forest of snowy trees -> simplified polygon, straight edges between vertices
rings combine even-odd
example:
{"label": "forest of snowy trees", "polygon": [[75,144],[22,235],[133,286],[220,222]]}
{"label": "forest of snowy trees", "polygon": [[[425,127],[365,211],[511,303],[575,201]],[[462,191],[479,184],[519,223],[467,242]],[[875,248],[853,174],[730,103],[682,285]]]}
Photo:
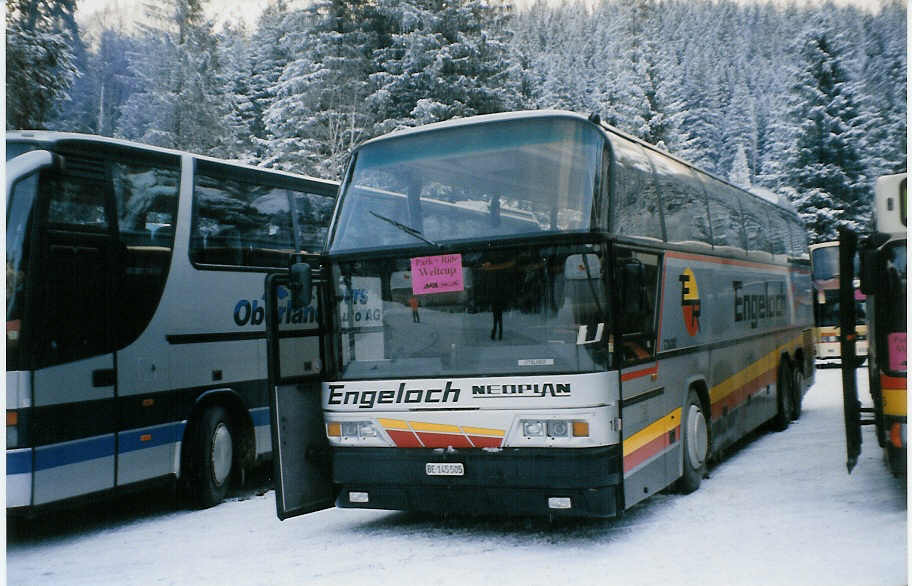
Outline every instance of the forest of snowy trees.
{"label": "forest of snowy trees", "polygon": [[603,120],[740,185],[765,188],[787,195],[805,219],[813,241],[833,239],[840,224],[868,230],[873,178],[906,169],[906,5],[902,0],[885,0],[876,12],[825,4],[674,0],[539,1],[519,10],[508,0],[318,0],[292,3],[272,0],[253,26],[230,22],[218,27],[203,13],[205,0],[159,0],[148,5],[143,23],[133,28],[104,26],[87,32],[75,25],[76,0],[7,0],[7,128],[41,128],[101,134],[329,178],[339,178],[353,145],[394,129],[458,117],[511,110],[555,108],[599,114]]}

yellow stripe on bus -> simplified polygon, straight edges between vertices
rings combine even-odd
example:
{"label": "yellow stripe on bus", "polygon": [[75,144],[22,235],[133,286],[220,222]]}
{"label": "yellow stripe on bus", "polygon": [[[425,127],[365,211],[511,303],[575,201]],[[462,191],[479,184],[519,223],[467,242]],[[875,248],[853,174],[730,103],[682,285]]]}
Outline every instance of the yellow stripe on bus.
{"label": "yellow stripe on bus", "polygon": [[411,431],[411,429],[406,421],[400,420],[388,419],[382,418],[378,418],[378,422],[386,429],[400,430],[407,431]]}
{"label": "yellow stripe on bus", "polygon": [[654,422],[623,441],[623,456],[625,457],[632,453],[664,434],[680,425],[681,408],[677,408],[662,418]]}
{"label": "yellow stripe on bus", "polygon": [[473,427],[469,427],[463,426],[462,429],[466,434],[473,435],[493,436],[498,437],[502,437],[506,434],[503,430]]}
{"label": "yellow stripe on bus", "polygon": [[884,415],[903,416],[907,416],[907,394],[906,389],[882,389]]}
{"label": "yellow stripe on bus", "polygon": [[791,349],[800,344],[802,337],[797,337],[790,342],[777,348],[753,363],[746,368],[736,373],[712,388],[710,392],[710,403],[714,404],[741,388],[749,382],[776,368],[780,356],[784,353],[791,353]]}
{"label": "yellow stripe on bus", "polygon": [[410,427],[417,432],[451,433],[461,434],[462,432],[458,426],[446,424],[442,424],[419,422],[409,422]]}

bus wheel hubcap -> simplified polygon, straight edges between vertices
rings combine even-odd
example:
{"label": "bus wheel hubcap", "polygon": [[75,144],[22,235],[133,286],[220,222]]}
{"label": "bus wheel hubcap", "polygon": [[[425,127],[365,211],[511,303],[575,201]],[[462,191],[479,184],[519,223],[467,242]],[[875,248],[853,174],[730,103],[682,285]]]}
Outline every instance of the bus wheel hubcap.
{"label": "bus wheel hubcap", "polygon": [[688,457],[692,467],[696,468],[700,468],[703,464],[706,457],[707,447],[707,431],[706,422],[701,409],[698,405],[691,404],[689,408],[687,423],[686,437],[687,445]]}
{"label": "bus wheel hubcap", "polygon": [[230,474],[232,463],[232,440],[229,428],[224,422],[220,422],[212,434],[212,441],[210,459],[212,466],[213,479],[217,485],[221,486]]}

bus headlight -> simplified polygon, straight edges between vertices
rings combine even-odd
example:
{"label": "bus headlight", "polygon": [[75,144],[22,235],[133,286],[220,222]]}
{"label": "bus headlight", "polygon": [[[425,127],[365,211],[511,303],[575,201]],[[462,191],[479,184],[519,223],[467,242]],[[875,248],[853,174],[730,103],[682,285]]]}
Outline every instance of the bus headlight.
{"label": "bus headlight", "polygon": [[339,445],[343,444],[350,445],[354,444],[363,446],[370,445],[374,446],[379,445],[388,445],[382,434],[375,424],[371,421],[329,421],[326,425],[326,430],[327,436],[331,442]]}
{"label": "bus headlight", "polygon": [[589,437],[589,425],[587,421],[553,419],[549,420],[521,420],[522,435],[527,438],[552,438]]}

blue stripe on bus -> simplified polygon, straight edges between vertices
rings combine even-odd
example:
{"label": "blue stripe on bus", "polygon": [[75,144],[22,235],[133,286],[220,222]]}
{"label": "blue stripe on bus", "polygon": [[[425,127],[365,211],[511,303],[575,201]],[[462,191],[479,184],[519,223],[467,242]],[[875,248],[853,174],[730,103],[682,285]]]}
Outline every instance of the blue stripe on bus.
{"label": "blue stripe on bus", "polygon": [[270,412],[268,406],[263,408],[258,408],[250,409],[249,412],[254,426],[265,426],[270,424]]}
{"label": "blue stripe on bus", "polygon": [[32,469],[32,461],[31,450],[23,450],[21,451],[7,451],[6,458],[6,471],[7,475],[31,473]]}
{"label": "blue stripe on bus", "polygon": [[181,441],[186,424],[184,421],[172,424],[122,432],[119,435],[119,453],[126,453],[174,443]]}
{"label": "blue stripe on bus", "polygon": [[114,457],[114,435],[108,435],[69,443],[43,447],[35,448],[35,464],[34,471],[38,471],[81,462],[108,457]]}

